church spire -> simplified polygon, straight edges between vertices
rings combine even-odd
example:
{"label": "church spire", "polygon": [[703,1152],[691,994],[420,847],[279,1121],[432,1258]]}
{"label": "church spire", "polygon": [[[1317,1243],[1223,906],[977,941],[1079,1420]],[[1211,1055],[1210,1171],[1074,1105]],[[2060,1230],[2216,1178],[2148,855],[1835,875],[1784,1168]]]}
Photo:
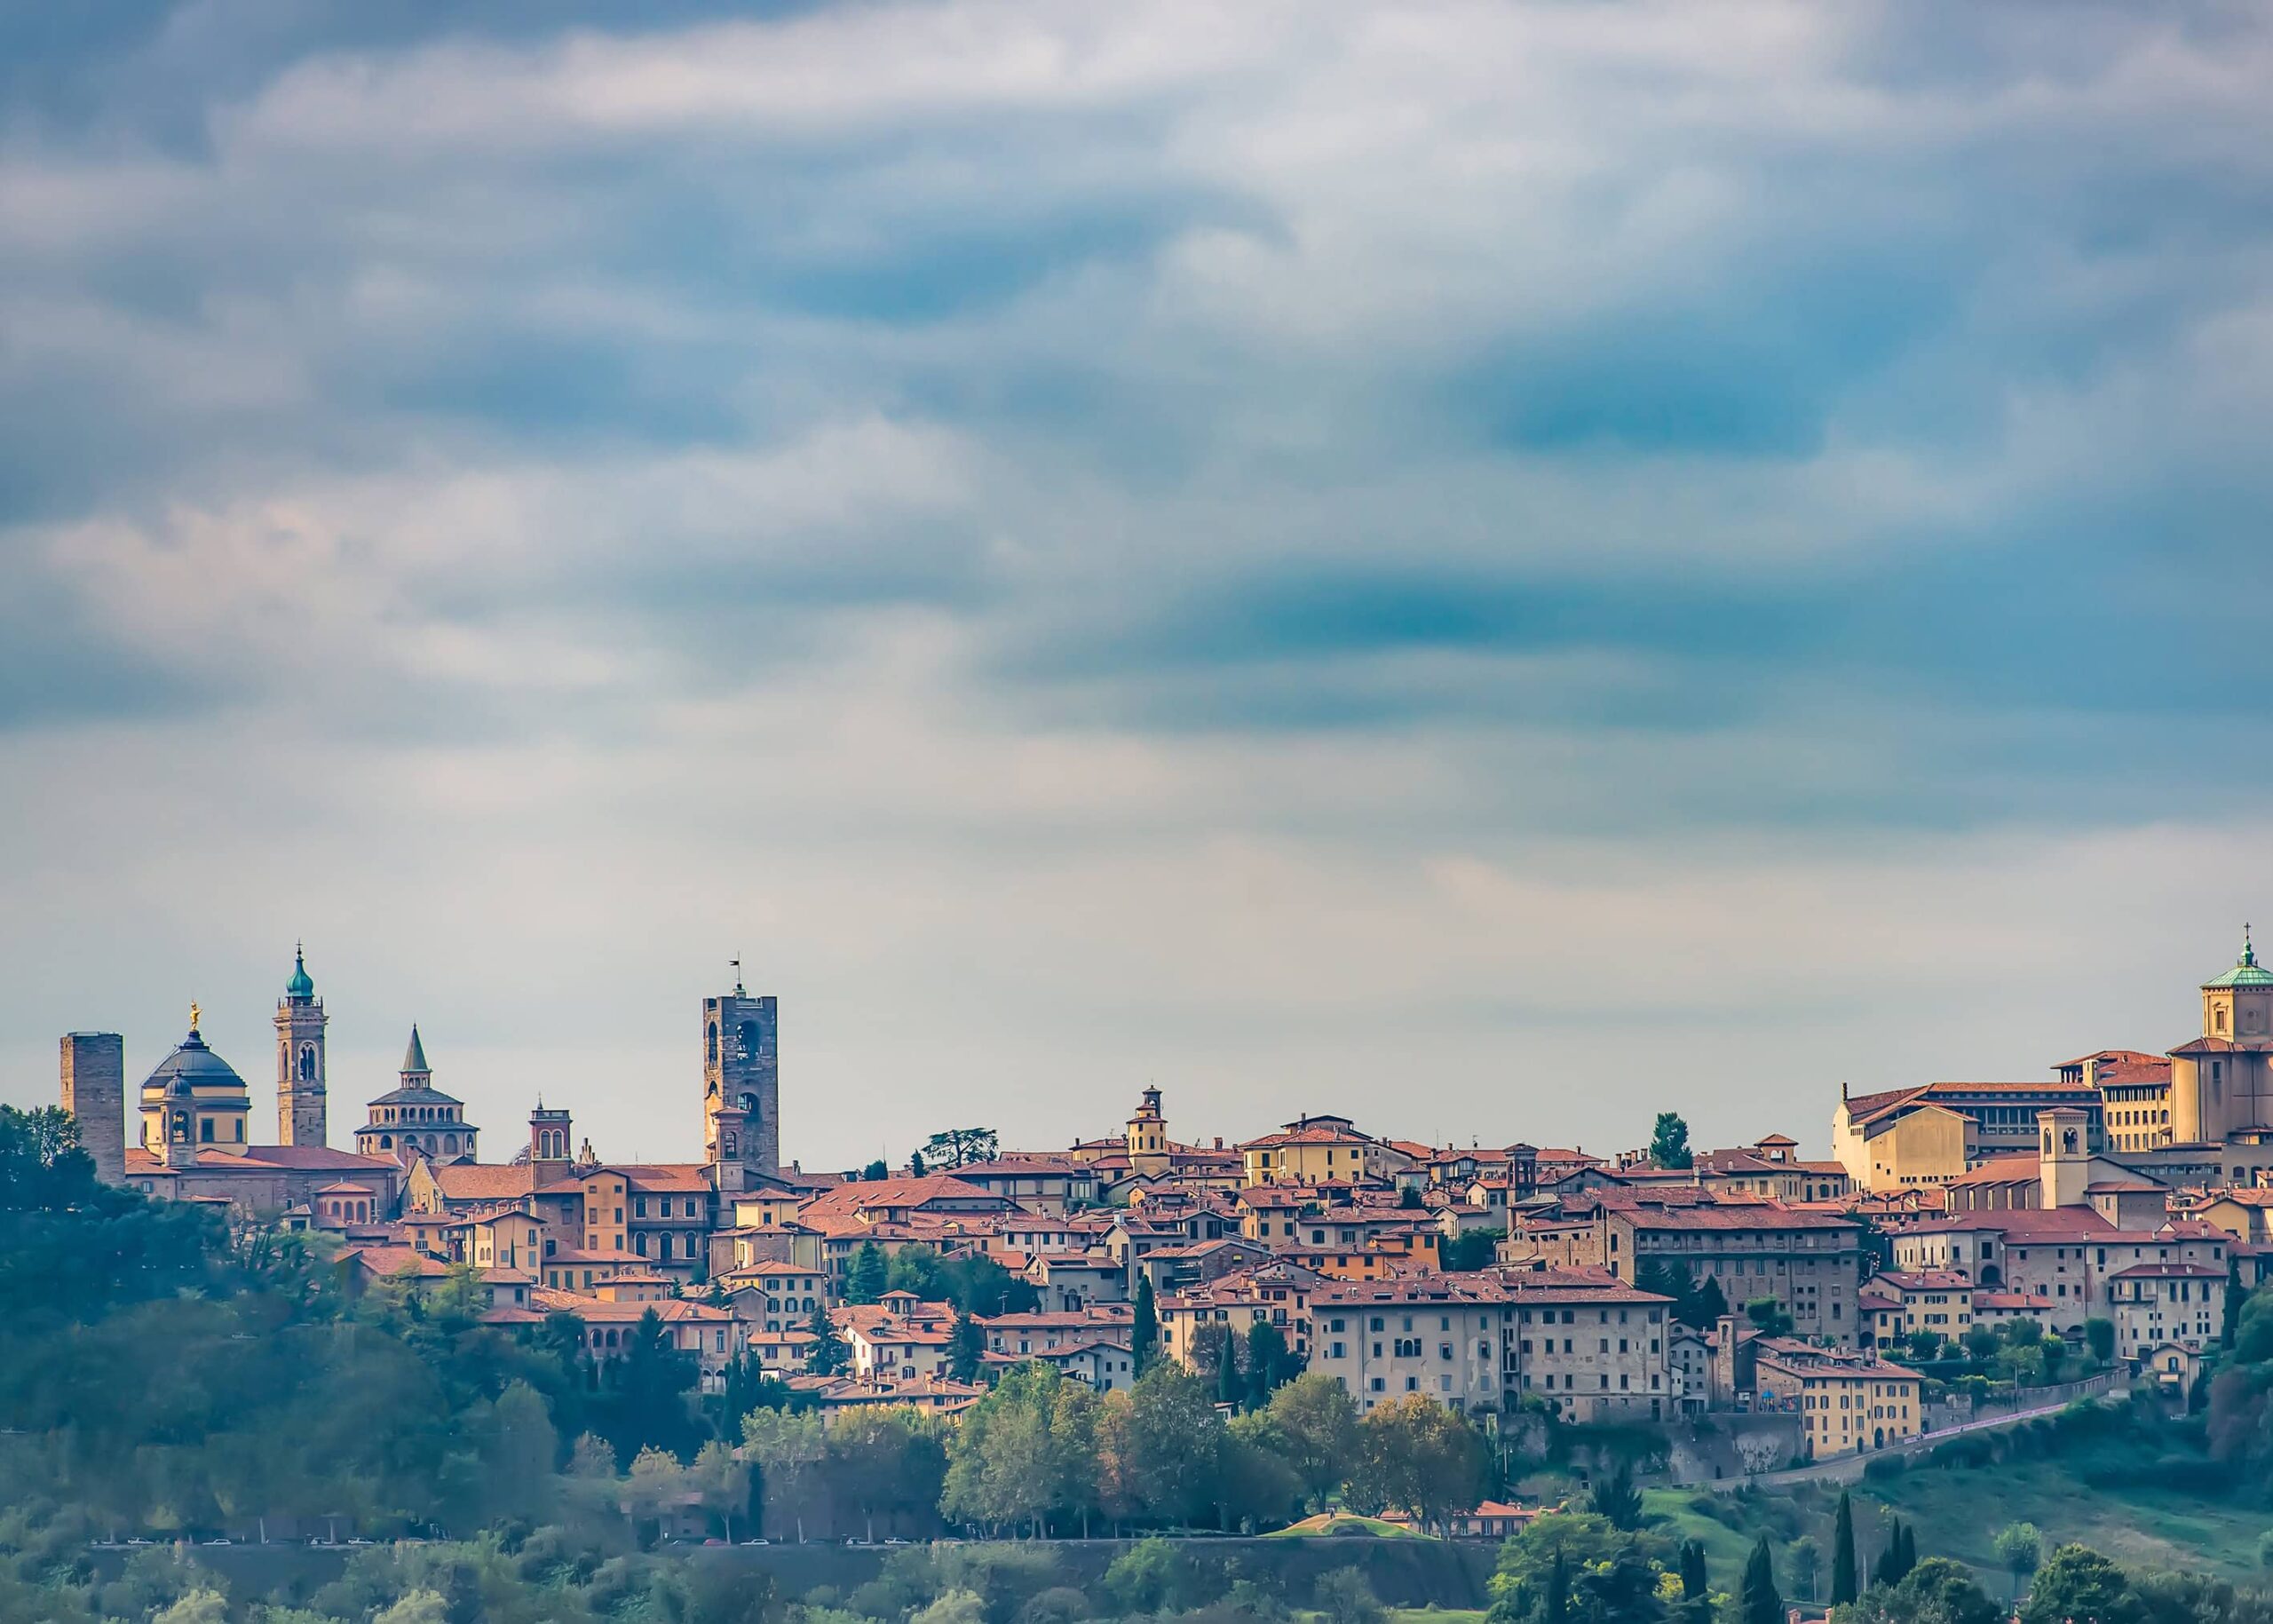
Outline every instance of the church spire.
{"label": "church spire", "polygon": [[401,1070],[406,1081],[415,1076],[423,1078],[432,1073],[427,1061],[417,1026],[414,1023]]}

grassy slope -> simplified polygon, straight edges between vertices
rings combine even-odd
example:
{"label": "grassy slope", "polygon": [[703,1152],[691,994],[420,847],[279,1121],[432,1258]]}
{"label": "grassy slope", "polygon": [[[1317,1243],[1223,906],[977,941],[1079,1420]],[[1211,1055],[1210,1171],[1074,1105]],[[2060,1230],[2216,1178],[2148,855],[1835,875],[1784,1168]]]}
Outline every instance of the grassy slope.
{"label": "grassy slope", "polygon": [[[1988,1465],[1951,1468],[1921,1465],[1897,1477],[1857,1485],[1854,1493],[1861,1559],[1865,1569],[1875,1554],[1889,1512],[1915,1525],[1921,1554],[1947,1556],[1974,1566],[1992,1595],[2004,1596],[2010,1583],[1991,1549],[1996,1532],[2014,1521],[2034,1522],[2049,1548],[2070,1541],[2087,1544],[2130,1566],[2206,1571],[2236,1580],[2263,1580],[2256,1543],[2268,1525],[2264,1511],[2210,1487],[2198,1493],[2171,1485],[2170,1472],[2153,1470],[2170,1439],[2104,1438],[2082,1440],[2052,1456],[2024,1456]],[[1835,1491],[1812,1487],[1793,1494],[1735,1496],[1722,1500],[1660,1488],[1644,1493],[1645,1513],[1661,1533],[1704,1541],[1716,1585],[1733,1581],[1759,1532],[1767,1531],[1778,1552],[1799,1533],[1811,1533],[1826,1554],[1820,1584],[1826,1586]]]}
{"label": "grassy slope", "polygon": [[1271,1539],[1327,1537],[1362,1543],[1366,1538],[1410,1539],[1434,1538],[1409,1527],[1374,1518],[1340,1513],[1318,1515],[1261,1537]]}

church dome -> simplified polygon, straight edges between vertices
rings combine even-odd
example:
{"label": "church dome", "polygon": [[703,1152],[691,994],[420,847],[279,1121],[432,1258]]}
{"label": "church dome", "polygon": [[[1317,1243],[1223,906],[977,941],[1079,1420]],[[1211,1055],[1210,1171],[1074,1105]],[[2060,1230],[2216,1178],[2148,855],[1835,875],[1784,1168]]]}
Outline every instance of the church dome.
{"label": "church dome", "polygon": [[249,1092],[245,1082],[227,1062],[212,1051],[194,1028],[150,1074],[142,1086],[142,1093],[175,1096],[192,1089],[225,1089],[240,1093]]}
{"label": "church dome", "polygon": [[305,970],[303,953],[297,945],[295,969],[286,986],[285,992],[288,998],[301,999],[313,997],[314,990],[312,978]]}
{"label": "church dome", "polygon": [[2273,972],[2259,965],[2245,926],[2244,952],[2234,968],[2203,983],[2204,990],[2226,987],[2257,986],[2273,986]]}

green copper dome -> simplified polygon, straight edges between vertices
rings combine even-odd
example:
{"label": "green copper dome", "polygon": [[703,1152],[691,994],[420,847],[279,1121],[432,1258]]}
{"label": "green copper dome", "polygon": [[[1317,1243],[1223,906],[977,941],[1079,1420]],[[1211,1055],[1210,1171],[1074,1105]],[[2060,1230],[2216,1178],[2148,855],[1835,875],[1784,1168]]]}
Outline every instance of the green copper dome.
{"label": "green copper dome", "polygon": [[285,991],[289,998],[302,999],[313,997],[314,990],[313,981],[305,970],[303,953],[296,944],[296,957],[295,969],[287,984]]}
{"label": "green copper dome", "polygon": [[2273,986],[2273,972],[2261,967],[2255,958],[2247,927],[2245,927],[2245,951],[2235,967],[2201,985],[2206,988]]}

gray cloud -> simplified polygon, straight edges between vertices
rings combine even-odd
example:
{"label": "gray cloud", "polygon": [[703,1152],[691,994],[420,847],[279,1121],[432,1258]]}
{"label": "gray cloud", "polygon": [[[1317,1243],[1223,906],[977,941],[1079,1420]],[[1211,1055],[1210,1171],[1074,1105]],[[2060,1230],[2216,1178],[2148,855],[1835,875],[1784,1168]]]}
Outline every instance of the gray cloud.
{"label": "gray cloud", "polygon": [[[1917,1026],[2009,1052],[1960,970],[2006,973],[2012,947],[1993,910],[1919,877],[2030,855],[1997,901],[2071,924],[2130,896],[2111,862],[2233,912],[2171,823],[2239,851],[2265,788],[2255,666],[2273,359],[2273,28],[2252,8],[1647,6],[869,6],[649,10],[203,4],[78,8],[68,28],[0,36],[0,744],[9,944],[66,943],[0,1002],[12,1031],[114,1019],[80,1002],[128,937],[151,986],[196,971],[265,987],[285,939],[322,927],[353,998],[432,1010],[488,1071],[493,1115],[556,1065],[605,1099],[610,1066],[677,1065],[657,1014],[731,948],[763,935],[807,1009],[817,1073],[921,1113],[919,1075],[1011,1112],[1073,1075],[1110,1094],[1172,1064],[1255,1123],[1420,1055],[1459,1118],[1496,1103],[1509,1066],[1567,1068],[1625,950],[1597,920],[1655,923],[1722,967],[1683,988],[1675,1026],[1768,1055],[1770,1098],[1806,1111],[1849,1024],[1895,1065],[1929,1065]],[[1853,969],[1826,965],[1818,895],[1875,917]],[[154,857],[210,851],[222,885],[185,905]],[[1944,964],[1905,944],[1955,921],[1980,947]],[[2196,974],[2198,941],[2157,936],[2155,973]],[[1707,1111],[1743,1077],[1734,1062],[1698,1073]],[[614,1060],[577,1072],[567,1012]],[[486,995],[501,950],[546,961]],[[1787,984],[1815,1002],[1787,1038]]]}

